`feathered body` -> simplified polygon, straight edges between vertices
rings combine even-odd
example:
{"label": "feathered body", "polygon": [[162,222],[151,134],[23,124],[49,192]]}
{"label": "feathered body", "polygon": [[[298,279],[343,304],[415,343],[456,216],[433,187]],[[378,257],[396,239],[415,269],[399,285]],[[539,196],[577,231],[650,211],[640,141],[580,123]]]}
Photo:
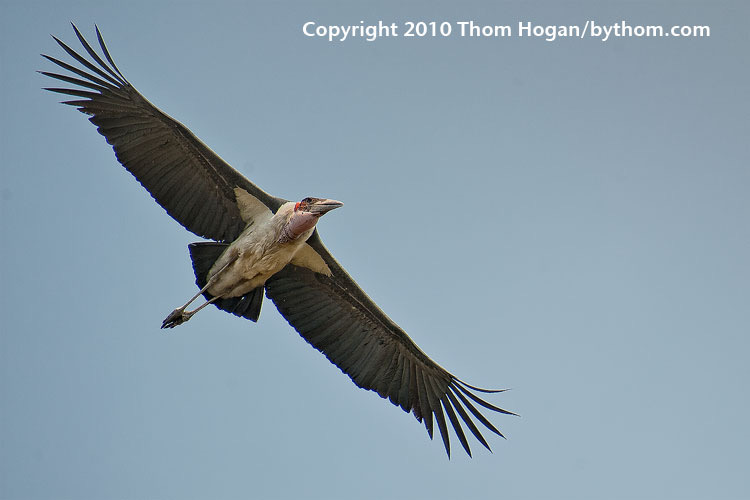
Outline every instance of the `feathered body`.
{"label": "feathered body", "polygon": [[219,296],[227,298],[243,296],[255,288],[263,286],[268,279],[290,263],[314,231],[318,218],[315,214],[295,210],[296,203],[288,202],[283,204],[273,216],[249,225],[236,240],[232,242],[217,260],[208,273],[209,280],[216,276],[215,282],[206,290],[213,296]]}

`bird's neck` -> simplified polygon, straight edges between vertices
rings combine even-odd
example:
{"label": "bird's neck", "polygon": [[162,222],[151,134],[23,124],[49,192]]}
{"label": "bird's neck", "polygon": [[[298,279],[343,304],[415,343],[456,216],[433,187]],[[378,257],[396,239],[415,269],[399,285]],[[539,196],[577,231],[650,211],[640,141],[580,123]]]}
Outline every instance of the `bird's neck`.
{"label": "bird's neck", "polygon": [[320,216],[304,212],[293,212],[281,229],[278,241],[280,243],[287,243],[300,240],[305,242],[312,233]]}

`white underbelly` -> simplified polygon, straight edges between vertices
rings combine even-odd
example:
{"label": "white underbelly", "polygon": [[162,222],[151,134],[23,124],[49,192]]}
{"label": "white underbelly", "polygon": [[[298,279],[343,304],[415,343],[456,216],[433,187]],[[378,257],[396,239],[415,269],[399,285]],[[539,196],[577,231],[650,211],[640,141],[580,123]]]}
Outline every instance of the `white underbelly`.
{"label": "white underbelly", "polygon": [[[261,253],[247,249],[238,256],[225,270],[221,271],[225,264],[220,258],[209,273],[208,278],[219,273],[214,284],[207,290],[212,296],[235,297],[241,296],[258,287],[263,286],[268,279],[287,265],[291,260],[298,249],[300,245],[292,244],[284,244],[282,245],[273,245],[271,249]],[[235,251],[231,247],[225,253]],[[226,259],[231,259],[231,252]]]}

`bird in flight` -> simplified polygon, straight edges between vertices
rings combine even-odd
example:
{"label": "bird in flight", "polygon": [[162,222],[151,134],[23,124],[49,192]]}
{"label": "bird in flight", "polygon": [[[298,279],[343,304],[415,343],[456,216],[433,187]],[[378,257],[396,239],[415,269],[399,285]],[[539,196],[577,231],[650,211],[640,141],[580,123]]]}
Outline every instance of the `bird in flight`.
{"label": "bird in flight", "polygon": [[[189,320],[197,312],[210,304],[235,315],[257,322],[265,294],[300,335],[352,379],[357,386],[379,394],[423,422],[431,440],[435,421],[450,458],[449,421],[468,456],[472,454],[462,423],[488,451],[490,447],[476,422],[503,438],[502,434],[477,407],[514,416],[476,394],[504,392],[479,388],[463,382],[433,361],[362,291],[324,246],[315,226],[323,215],[343,205],[337,200],[313,197],[294,202],[267,194],[224,161],[180,123],[151,104],[125,78],[112,59],[97,26],[96,34],[101,53],[97,53],[73,24],[76,35],[88,59],[54,36],[55,41],[78,65],[71,64],[47,55],[42,56],[71,73],[64,74],[42,71],[43,75],[65,82],[73,87],[44,89],[75,98],[63,102],[85,113],[113,148],[117,159],[173,218],[192,233],[212,241],[189,244],[189,251],[199,291],[187,303],[171,312],[162,323],[162,328],[172,328]],[[206,301],[189,311],[188,307],[202,295]]]}

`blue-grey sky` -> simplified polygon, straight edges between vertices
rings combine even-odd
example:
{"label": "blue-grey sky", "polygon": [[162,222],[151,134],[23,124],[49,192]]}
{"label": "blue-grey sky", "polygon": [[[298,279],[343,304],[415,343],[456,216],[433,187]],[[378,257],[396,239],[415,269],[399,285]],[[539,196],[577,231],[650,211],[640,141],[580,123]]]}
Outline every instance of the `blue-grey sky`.
{"label": "blue-grey sky", "polygon": [[[5,0],[0,7],[1,193],[0,499],[478,498],[691,498],[736,499],[750,497],[748,473],[750,349],[750,142],[748,5],[743,2],[648,3],[644,2],[410,2],[27,2]],[[196,291],[186,244],[198,240],[170,218],[115,160],[111,149],[82,115],[39,88],[52,84],[34,71],[54,69],[39,53],[64,57],[49,34],[74,44],[71,20],[90,38],[97,23],[122,73],[152,102],[180,121],[260,187],[281,197],[329,196],[347,204],[321,221],[321,235],[331,251],[375,301],[437,362],[470,384],[513,389],[490,400],[522,416],[492,418],[508,439],[491,439],[492,455],[473,442],[473,460],[456,448],[451,461],[414,418],[352,382],[299,337],[267,300],[258,325],[209,308],[169,334],[158,329],[164,317]],[[428,21],[555,25],[627,22],[632,25],[708,25],[709,38],[542,39],[538,38],[396,38],[334,42],[302,35],[303,23],[356,24]]]}

